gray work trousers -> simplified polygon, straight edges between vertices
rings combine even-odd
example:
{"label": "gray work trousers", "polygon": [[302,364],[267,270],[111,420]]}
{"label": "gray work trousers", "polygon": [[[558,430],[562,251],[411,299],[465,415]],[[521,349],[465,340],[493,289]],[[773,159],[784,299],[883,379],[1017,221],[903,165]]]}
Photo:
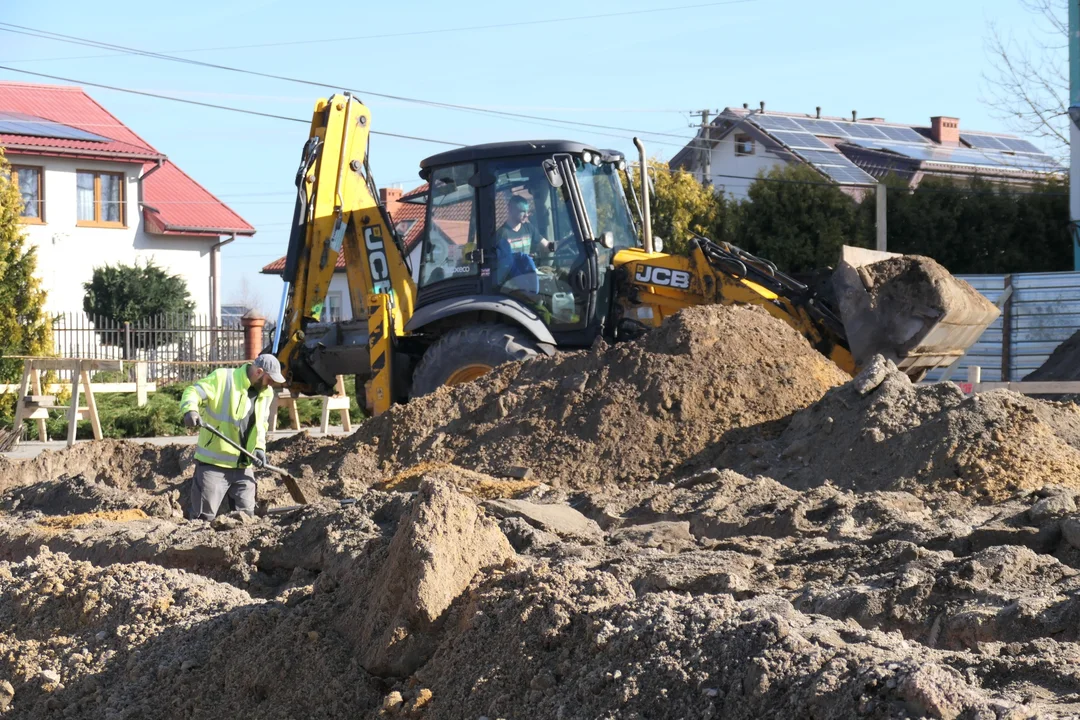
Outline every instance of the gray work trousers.
{"label": "gray work trousers", "polygon": [[223,500],[228,496],[231,510],[241,511],[249,515],[254,515],[256,499],[256,482],[254,478],[254,469],[250,466],[246,468],[224,468],[197,461],[192,484],[190,514],[191,519],[213,520],[216,516]]}

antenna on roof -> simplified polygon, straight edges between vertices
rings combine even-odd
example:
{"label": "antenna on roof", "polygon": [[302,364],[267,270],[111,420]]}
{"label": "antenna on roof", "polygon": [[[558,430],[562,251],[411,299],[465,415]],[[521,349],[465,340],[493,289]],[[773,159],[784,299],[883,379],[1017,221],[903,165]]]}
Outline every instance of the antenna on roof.
{"label": "antenna on roof", "polygon": [[852,122],[857,122],[857,114],[856,110],[852,110]]}
{"label": "antenna on roof", "polygon": [[760,112],[763,113],[765,112],[765,101],[760,101]]}
{"label": "antenna on roof", "polygon": [[816,110],[816,118],[819,119],[821,118],[821,107],[817,105]]}

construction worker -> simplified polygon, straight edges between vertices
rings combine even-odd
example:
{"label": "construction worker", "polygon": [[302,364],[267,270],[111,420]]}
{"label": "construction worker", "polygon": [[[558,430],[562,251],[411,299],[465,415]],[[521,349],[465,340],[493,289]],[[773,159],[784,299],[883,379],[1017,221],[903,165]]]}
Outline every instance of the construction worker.
{"label": "construction worker", "polygon": [[[225,368],[219,369],[185,389],[181,399],[184,426],[193,428],[208,424],[256,457],[256,465],[264,465],[269,408],[272,397],[271,382],[284,383],[279,360],[271,354],[264,354],[234,369]],[[191,493],[190,519],[214,520],[224,497],[228,496],[231,508],[253,516],[255,508],[256,485],[251,459],[204,428],[200,430],[195,458],[196,464]],[[206,417],[200,414],[201,407]]]}

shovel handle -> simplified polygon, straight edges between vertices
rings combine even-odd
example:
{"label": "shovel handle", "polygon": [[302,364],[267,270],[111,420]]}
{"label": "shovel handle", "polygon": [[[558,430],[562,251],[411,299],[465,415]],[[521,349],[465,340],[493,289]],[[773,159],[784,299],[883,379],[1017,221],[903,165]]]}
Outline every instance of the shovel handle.
{"label": "shovel handle", "polygon": [[200,419],[198,423],[198,427],[205,429],[239,452],[255,462],[256,466],[262,467],[265,465],[252,454],[238,444],[231,440],[218,430]]}

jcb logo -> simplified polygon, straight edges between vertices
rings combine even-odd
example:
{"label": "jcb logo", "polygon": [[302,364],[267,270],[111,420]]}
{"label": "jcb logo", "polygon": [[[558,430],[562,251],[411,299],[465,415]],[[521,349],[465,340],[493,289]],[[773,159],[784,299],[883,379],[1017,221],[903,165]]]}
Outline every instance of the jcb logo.
{"label": "jcb logo", "polygon": [[638,265],[634,280],[644,283],[660,286],[668,286],[678,289],[690,289],[690,272],[644,265]]}
{"label": "jcb logo", "polygon": [[370,272],[372,279],[374,293],[388,293],[391,285],[387,258],[385,252],[384,243],[378,226],[371,226],[364,229],[364,235]]}

